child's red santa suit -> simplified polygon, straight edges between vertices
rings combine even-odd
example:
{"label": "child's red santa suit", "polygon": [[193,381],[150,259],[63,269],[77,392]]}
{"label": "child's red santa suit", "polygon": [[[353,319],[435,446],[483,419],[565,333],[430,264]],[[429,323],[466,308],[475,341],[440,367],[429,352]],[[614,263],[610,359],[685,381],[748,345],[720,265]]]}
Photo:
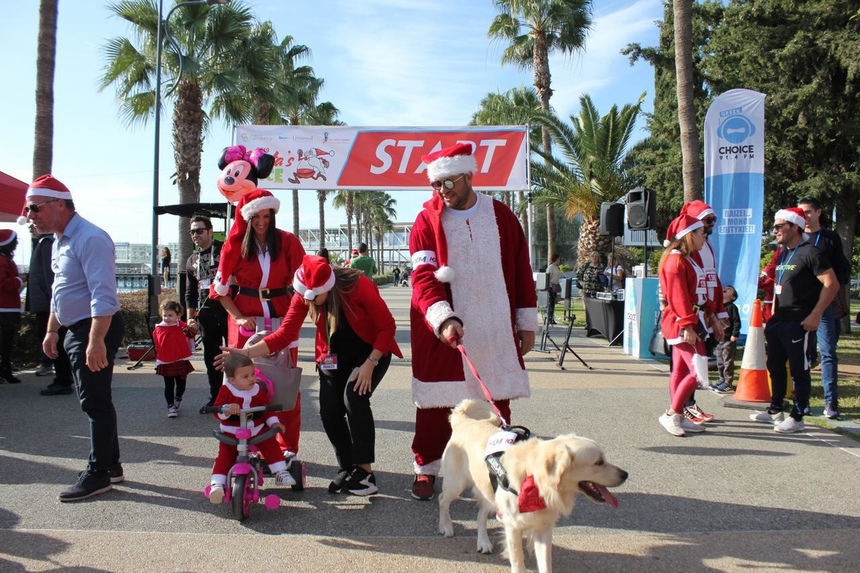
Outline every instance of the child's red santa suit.
{"label": "child's red santa suit", "polygon": [[[450,408],[466,398],[484,399],[480,385],[468,370],[460,353],[438,338],[440,326],[451,317],[462,322],[465,335],[462,342],[469,356],[505,416],[509,416],[509,399],[530,396],[528,377],[519,350],[518,331],[535,331],[537,327],[537,304],[526,240],[518,220],[506,205],[480,193],[474,206],[466,210],[447,209],[437,192],[414,222],[410,238],[413,271],[411,277],[413,290],[410,314],[413,367],[413,400],[418,408],[414,446],[416,474],[437,475],[440,457],[451,431],[446,417]],[[431,183],[476,172],[476,162],[470,144],[459,144],[423,157]]]}
{"label": "child's red santa suit", "polygon": [[[237,404],[243,409],[260,406],[267,406],[270,402],[271,398],[260,384],[256,384],[249,390],[239,390],[229,380],[224,382],[212,407],[218,407],[228,404]],[[219,442],[219,451],[213,467],[211,483],[215,484],[226,485],[227,473],[237,458],[237,451],[236,446]],[[282,456],[277,440],[273,437],[256,444],[274,474],[286,470],[287,466]],[[279,423],[278,417],[272,413],[263,412],[250,423],[251,435],[256,436],[269,427]],[[220,421],[220,431],[225,434],[235,435],[239,425],[239,417],[218,413],[213,415]],[[262,419],[262,415],[266,415],[265,424]]]}
{"label": "child's red santa suit", "polygon": [[187,324],[183,321],[178,321],[172,325],[162,321],[161,323],[157,324],[153,332],[153,338],[156,350],[156,373],[162,376],[179,376],[183,377],[194,370],[190,362],[193,350],[194,342],[193,336],[186,334]]}
{"label": "child's red santa suit", "polygon": [[[241,196],[237,209],[236,219],[222,248],[217,276],[210,290],[210,298],[217,300],[221,297],[230,296],[242,316],[255,318],[258,332],[275,330],[289,309],[293,276],[301,264],[305,253],[300,241],[291,233],[276,228],[281,252],[274,259],[267,253],[262,253],[249,259],[241,255],[243,241],[254,214],[270,210],[277,214],[280,203],[268,190],[256,189]],[[301,420],[301,399],[300,394],[292,411],[278,413],[285,430],[277,439],[285,456],[298,454]],[[231,315],[228,319],[228,346],[241,347],[252,334],[241,331]],[[294,365],[297,360],[298,339],[289,344]],[[273,217],[270,224],[276,224]]]}

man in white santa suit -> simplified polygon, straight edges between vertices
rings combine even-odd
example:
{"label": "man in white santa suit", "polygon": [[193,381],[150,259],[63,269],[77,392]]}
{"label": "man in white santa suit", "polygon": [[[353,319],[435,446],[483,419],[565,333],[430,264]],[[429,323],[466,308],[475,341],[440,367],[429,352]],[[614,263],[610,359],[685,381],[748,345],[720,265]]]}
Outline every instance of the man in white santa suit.
{"label": "man in white santa suit", "polygon": [[460,341],[505,419],[510,422],[510,399],[530,396],[530,388],[522,356],[534,346],[537,323],[537,303],[525,236],[515,215],[504,204],[473,190],[472,179],[477,167],[471,144],[461,143],[422,157],[431,185],[436,191],[414,223],[410,237],[413,291],[410,314],[413,361],[413,399],[417,407],[415,435],[412,446],[416,476],[412,489],[413,497],[420,500],[432,500],[441,457],[451,433],[448,417],[453,406],[467,398],[484,399],[480,384],[470,372],[456,346]]}

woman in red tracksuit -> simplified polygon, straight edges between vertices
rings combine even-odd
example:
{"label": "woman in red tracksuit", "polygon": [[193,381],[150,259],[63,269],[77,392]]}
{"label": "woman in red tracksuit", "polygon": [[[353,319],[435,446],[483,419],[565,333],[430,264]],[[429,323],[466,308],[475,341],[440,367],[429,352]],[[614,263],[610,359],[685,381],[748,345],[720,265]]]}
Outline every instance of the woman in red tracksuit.
{"label": "woman in red tracksuit", "polygon": [[340,470],[329,486],[329,493],[347,492],[356,495],[370,495],[378,492],[372,466],[375,455],[375,426],[369,398],[388,369],[392,354],[403,357],[394,339],[395,322],[376,285],[359,270],[344,268],[335,269],[322,257],[305,255],[303,264],[296,274],[293,283],[296,293],[291,302],[290,309],[277,331],[246,349],[227,349],[231,353],[241,353],[253,358],[278,352],[297,338],[305,318],[309,313],[316,326],[315,356],[320,379],[320,415],[327,435],[334,448]]}
{"label": "woman in red tracksuit", "polygon": [[164,377],[164,394],[168,409],[167,418],[177,418],[186,387],[186,379],[188,374],[194,370],[190,362],[194,345],[194,337],[188,333],[187,324],[181,320],[182,312],[182,306],[176,301],[165,301],[161,306],[161,310],[163,321],[155,326],[153,333],[153,339],[156,351],[156,373]]}
{"label": "woman in red tracksuit", "polygon": [[[290,286],[293,275],[301,264],[304,250],[298,238],[291,233],[277,229],[275,215],[279,209],[280,201],[266,190],[256,189],[240,197],[236,219],[222,250],[217,278],[210,290],[210,298],[218,300],[228,312],[228,346],[241,348],[254,331],[274,330],[288,310],[292,293]],[[278,413],[278,417],[285,430],[276,437],[288,466],[298,453],[301,422],[301,399],[300,394],[292,411]],[[291,354],[294,365],[297,359],[297,339],[290,343],[295,346]]]}
{"label": "woman in red tracksuit", "polygon": [[695,360],[707,360],[704,343],[699,334],[700,324],[707,325],[715,321],[713,304],[708,301],[705,271],[693,260],[691,254],[703,247],[705,239],[703,223],[690,215],[681,215],[670,223],[668,234],[668,245],[660,260],[659,273],[660,288],[666,302],[661,319],[661,329],[667,343],[672,346],[672,369],[670,375],[670,408],[658,418],[662,426],[672,435],[684,436],[686,432],[703,432],[705,427],[685,418],[683,414],[684,405],[699,384],[696,375]]}

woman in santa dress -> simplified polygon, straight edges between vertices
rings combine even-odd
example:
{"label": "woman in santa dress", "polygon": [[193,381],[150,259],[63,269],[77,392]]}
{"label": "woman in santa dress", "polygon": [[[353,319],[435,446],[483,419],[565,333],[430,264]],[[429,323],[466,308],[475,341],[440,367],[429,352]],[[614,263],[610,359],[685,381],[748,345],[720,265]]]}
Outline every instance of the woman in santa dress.
{"label": "woman in santa dress", "polygon": [[[265,189],[256,189],[241,196],[237,206],[236,219],[222,249],[218,272],[209,297],[221,302],[228,313],[228,346],[241,348],[249,337],[258,332],[276,330],[289,307],[292,294],[291,283],[294,273],[300,266],[305,253],[300,241],[293,234],[276,228],[276,216],[281,202]],[[299,395],[293,410],[278,413],[279,420],[286,430],[278,436],[279,445],[288,463],[298,454],[301,419],[301,400]],[[297,359],[297,340],[290,345],[293,364]]]}

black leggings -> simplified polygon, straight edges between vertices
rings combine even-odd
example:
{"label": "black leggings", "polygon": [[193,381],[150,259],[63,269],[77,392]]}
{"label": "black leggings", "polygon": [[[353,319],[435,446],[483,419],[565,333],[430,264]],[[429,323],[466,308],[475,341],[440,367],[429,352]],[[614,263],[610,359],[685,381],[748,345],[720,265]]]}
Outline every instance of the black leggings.
{"label": "black leggings", "polygon": [[165,385],[164,394],[168,407],[172,406],[175,401],[182,401],[186,387],[186,377],[170,376],[163,376]]}
{"label": "black leggings", "polygon": [[354,390],[355,382],[346,383],[353,367],[339,369],[334,376],[321,373],[319,398],[321,419],[326,434],[334,448],[339,468],[349,470],[355,465],[375,463],[375,425],[370,400],[372,393],[381,381],[390,365],[391,355],[387,354],[381,357],[373,372],[371,391],[363,395],[356,394]]}
{"label": "black leggings", "polygon": [[11,368],[11,357],[13,350],[13,342],[19,328],[21,317],[21,313],[17,312],[4,312],[0,314],[0,377],[12,377]]}

